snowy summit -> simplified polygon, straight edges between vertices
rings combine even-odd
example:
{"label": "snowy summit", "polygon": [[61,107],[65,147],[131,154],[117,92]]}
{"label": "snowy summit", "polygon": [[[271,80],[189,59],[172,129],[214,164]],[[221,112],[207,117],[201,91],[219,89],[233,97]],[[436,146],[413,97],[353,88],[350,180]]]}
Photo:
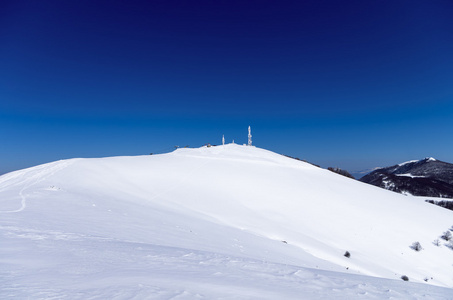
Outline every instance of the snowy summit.
{"label": "snowy summit", "polygon": [[414,197],[401,195],[341,176],[327,170],[256,147],[228,144],[223,146],[179,149],[169,154],[142,156],[63,160],[9,173],[0,177],[0,299],[42,299],[47,298],[92,299],[167,299],[178,296],[183,299],[353,299],[363,295],[376,298],[451,299],[453,284],[453,245],[440,237],[453,225],[453,212],[430,204]]}

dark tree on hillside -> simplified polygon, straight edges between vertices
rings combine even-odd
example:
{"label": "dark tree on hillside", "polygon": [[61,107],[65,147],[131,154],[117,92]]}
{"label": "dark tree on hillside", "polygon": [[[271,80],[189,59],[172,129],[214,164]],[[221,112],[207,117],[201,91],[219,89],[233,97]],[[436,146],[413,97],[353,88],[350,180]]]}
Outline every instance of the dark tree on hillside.
{"label": "dark tree on hillside", "polygon": [[452,238],[452,233],[451,235],[450,231],[446,231],[441,237],[443,239],[447,241],[450,241]]}
{"label": "dark tree on hillside", "polygon": [[341,168],[336,168],[328,167],[328,170],[333,172],[344,176],[350,178],[355,179],[354,176],[351,175],[348,171],[340,169]]}
{"label": "dark tree on hillside", "polygon": [[453,210],[453,201],[445,201],[443,200],[439,201],[429,200],[425,200],[425,202],[426,202],[437,205],[444,208],[451,210]]}

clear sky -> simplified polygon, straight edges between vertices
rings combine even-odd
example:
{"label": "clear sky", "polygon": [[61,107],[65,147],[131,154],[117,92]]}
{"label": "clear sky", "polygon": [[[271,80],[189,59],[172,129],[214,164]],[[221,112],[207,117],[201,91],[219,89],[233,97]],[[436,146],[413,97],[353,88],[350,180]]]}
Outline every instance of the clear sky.
{"label": "clear sky", "polygon": [[66,158],[148,154],[170,151],[175,145],[197,147],[207,143],[219,144],[223,133],[227,141],[247,143],[247,127],[251,124],[254,145],[310,161],[325,167],[332,166],[354,171],[432,156],[453,163],[453,2],[449,0],[371,1],[251,1],[111,1],[34,1],[6,0],[0,2],[0,173]]}

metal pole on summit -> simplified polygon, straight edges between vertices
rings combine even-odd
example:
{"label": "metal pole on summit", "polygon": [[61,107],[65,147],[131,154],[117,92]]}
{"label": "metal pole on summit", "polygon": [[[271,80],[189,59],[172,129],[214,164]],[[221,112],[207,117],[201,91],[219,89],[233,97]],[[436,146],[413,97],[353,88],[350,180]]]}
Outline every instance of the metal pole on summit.
{"label": "metal pole on summit", "polygon": [[248,146],[252,146],[252,137],[251,132],[251,128],[249,125],[248,130]]}

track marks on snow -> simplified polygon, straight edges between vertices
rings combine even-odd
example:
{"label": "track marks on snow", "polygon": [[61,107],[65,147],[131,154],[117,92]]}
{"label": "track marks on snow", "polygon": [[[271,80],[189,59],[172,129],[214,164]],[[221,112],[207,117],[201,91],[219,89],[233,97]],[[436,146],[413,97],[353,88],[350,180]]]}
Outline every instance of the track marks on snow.
{"label": "track marks on snow", "polygon": [[[12,186],[22,186],[18,193],[20,198],[20,208],[13,210],[0,210],[0,213],[17,213],[23,211],[27,206],[27,196],[28,194],[24,192],[28,190],[39,183],[49,178],[65,168],[74,162],[74,160],[65,160],[46,164],[31,168],[14,172],[4,175],[0,180],[0,192]],[[55,186],[51,186],[51,190],[55,190]]]}

